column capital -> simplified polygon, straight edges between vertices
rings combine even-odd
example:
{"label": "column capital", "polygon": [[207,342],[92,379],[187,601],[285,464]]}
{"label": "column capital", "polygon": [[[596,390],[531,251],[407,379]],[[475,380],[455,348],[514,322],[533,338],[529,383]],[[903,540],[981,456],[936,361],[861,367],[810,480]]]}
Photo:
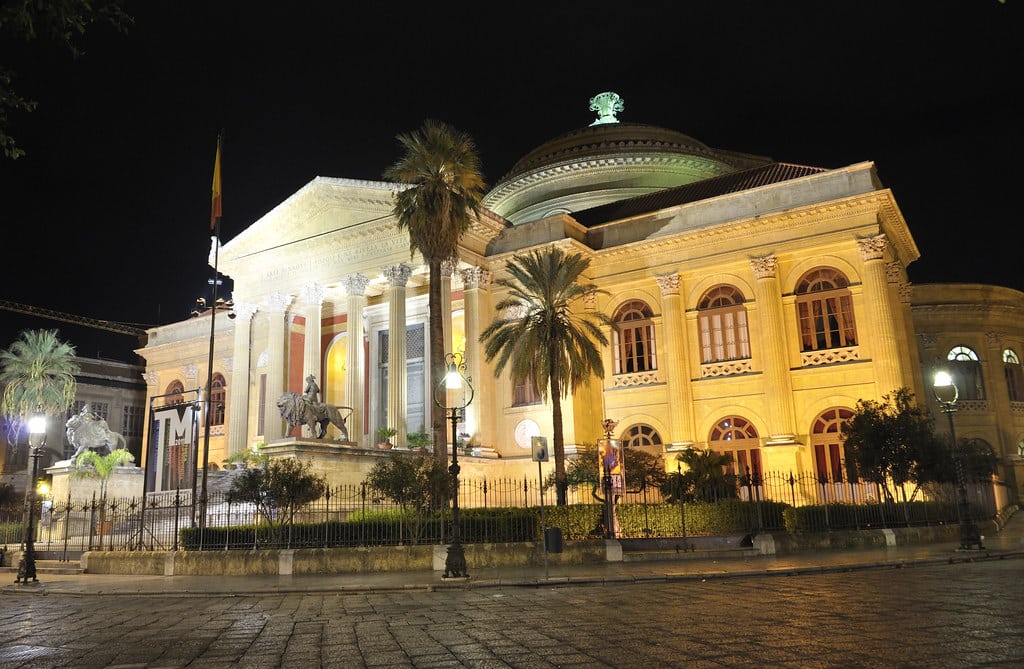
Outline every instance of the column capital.
{"label": "column capital", "polygon": [[769,254],[764,256],[750,258],[750,264],[757,279],[766,279],[775,278],[777,273],[778,261],[777,257],[773,254]]}
{"label": "column capital", "polygon": [[997,349],[1001,347],[1001,343],[1003,339],[1003,333],[992,331],[988,331],[984,333],[987,346],[990,348],[995,348]]}
{"label": "column capital", "polygon": [[250,320],[259,308],[258,304],[249,302],[233,301],[232,312],[235,314],[236,320],[240,320],[245,321]]}
{"label": "column capital", "polygon": [[453,259],[447,259],[442,261],[440,265],[440,273],[442,278],[451,278],[457,269],[458,263],[458,258]]}
{"label": "column capital", "polygon": [[469,290],[476,289],[488,286],[492,279],[491,272],[480,267],[475,266],[467,268],[461,270],[461,277],[464,284],[464,289]]}
{"label": "column capital", "polygon": [[198,375],[198,366],[193,363],[182,365],[181,370],[183,375],[185,379],[193,382],[197,379]]}
{"label": "column capital", "polygon": [[859,252],[863,261],[882,260],[884,256],[885,251],[888,246],[888,242],[884,234],[881,234],[864,238],[860,238],[856,240]]}
{"label": "column capital", "polygon": [[346,276],[342,279],[342,283],[348,296],[361,296],[365,295],[365,290],[369,283],[369,278],[362,274],[357,273]]}
{"label": "column capital", "polygon": [[285,313],[292,301],[292,296],[277,292],[269,294],[265,299],[263,303],[269,312],[281,314]]}
{"label": "column capital", "polygon": [[325,295],[325,287],[316,283],[312,283],[303,286],[300,291],[300,298],[306,305],[319,307],[323,303]]}
{"label": "column capital", "polygon": [[399,263],[399,264],[388,266],[383,269],[384,274],[390,285],[394,287],[402,287],[406,286],[411,275],[412,271],[411,266],[405,263]]}
{"label": "column capital", "polygon": [[148,371],[141,374],[142,378],[146,381],[147,386],[157,386],[159,382],[159,374],[154,371]]}
{"label": "column capital", "polygon": [[665,275],[656,276],[655,279],[663,296],[670,295],[678,295],[680,287],[680,277],[678,273],[673,273]]}

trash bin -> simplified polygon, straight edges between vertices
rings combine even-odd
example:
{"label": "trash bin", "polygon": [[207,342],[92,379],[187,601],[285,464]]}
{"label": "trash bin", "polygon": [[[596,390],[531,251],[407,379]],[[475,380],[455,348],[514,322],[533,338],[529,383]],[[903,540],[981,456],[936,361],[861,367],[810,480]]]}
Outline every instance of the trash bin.
{"label": "trash bin", "polygon": [[563,552],[562,533],[561,528],[557,527],[546,528],[544,532],[544,539],[546,551],[550,553],[559,553]]}

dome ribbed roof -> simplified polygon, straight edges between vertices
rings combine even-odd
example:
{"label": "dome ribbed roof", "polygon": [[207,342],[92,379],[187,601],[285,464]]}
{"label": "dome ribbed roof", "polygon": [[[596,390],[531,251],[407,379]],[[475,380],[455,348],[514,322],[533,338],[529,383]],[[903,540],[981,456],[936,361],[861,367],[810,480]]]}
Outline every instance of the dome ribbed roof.
{"label": "dome ribbed roof", "polygon": [[718,153],[699,141],[679,132],[655,126],[632,123],[608,123],[570,131],[542,144],[521,158],[498,183],[509,181],[520,175],[540,168],[565,162],[597,157],[606,158],[618,154],[634,156],[639,153],[673,153],[698,156],[720,160]]}

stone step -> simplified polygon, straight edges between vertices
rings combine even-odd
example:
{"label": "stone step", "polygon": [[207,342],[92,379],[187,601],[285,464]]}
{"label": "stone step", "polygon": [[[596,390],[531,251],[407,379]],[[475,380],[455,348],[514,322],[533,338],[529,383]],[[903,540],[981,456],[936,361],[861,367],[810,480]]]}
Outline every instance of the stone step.
{"label": "stone step", "polygon": [[[43,574],[71,575],[84,573],[84,570],[78,561],[64,562],[56,560],[36,559],[36,575]],[[3,566],[0,566],[0,573],[17,573],[20,556],[19,552],[14,552],[13,556],[9,553],[5,558]],[[6,557],[13,557],[12,561],[8,561]]]}
{"label": "stone step", "polygon": [[702,559],[733,559],[747,557],[754,557],[760,555],[757,549],[746,547],[690,548],[680,545],[679,549],[651,549],[623,551],[623,562],[643,562],[689,560]]}

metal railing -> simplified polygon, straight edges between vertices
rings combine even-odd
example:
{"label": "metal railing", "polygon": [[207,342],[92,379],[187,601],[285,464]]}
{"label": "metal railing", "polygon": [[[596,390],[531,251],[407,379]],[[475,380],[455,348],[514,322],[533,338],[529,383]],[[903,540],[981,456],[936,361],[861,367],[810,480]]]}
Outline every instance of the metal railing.
{"label": "metal railing", "polygon": [[[377,496],[363,484],[332,487],[321,498],[301,507],[291,519],[279,512],[262,513],[251,503],[231,503],[224,492],[210,493],[204,520],[197,518],[189,490],[152,493],[143,498],[41,500],[36,506],[36,550],[68,556],[88,550],[214,550],[284,547],[316,547],[446,543],[449,508],[416,510]],[[860,482],[832,481],[815,475],[772,472],[757,477],[735,476],[718,486],[699,489],[683,506],[666,502],[656,487],[626,492],[615,501],[619,537],[680,536],[685,518],[687,535],[789,530],[820,531],[937,524],[958,522],[955,486],[931,485],[911,495],[885,500],[878,485]],[[459,482],[464,542],[540,540],[543,530],[540,524],[541,489],[538,480],[499,478]],[[544,489],[546,525],[560,527],[567,540],[602,536],[603,504],[594,485],[577,485],[567,489],[567,506],[557,508],[553,489]],[[967,485],[973,519],[993,518],[1012,498],[1002,482],[986,480]],[[0,546],[19,546],[23,539],[24,505],[0,509]]]}

